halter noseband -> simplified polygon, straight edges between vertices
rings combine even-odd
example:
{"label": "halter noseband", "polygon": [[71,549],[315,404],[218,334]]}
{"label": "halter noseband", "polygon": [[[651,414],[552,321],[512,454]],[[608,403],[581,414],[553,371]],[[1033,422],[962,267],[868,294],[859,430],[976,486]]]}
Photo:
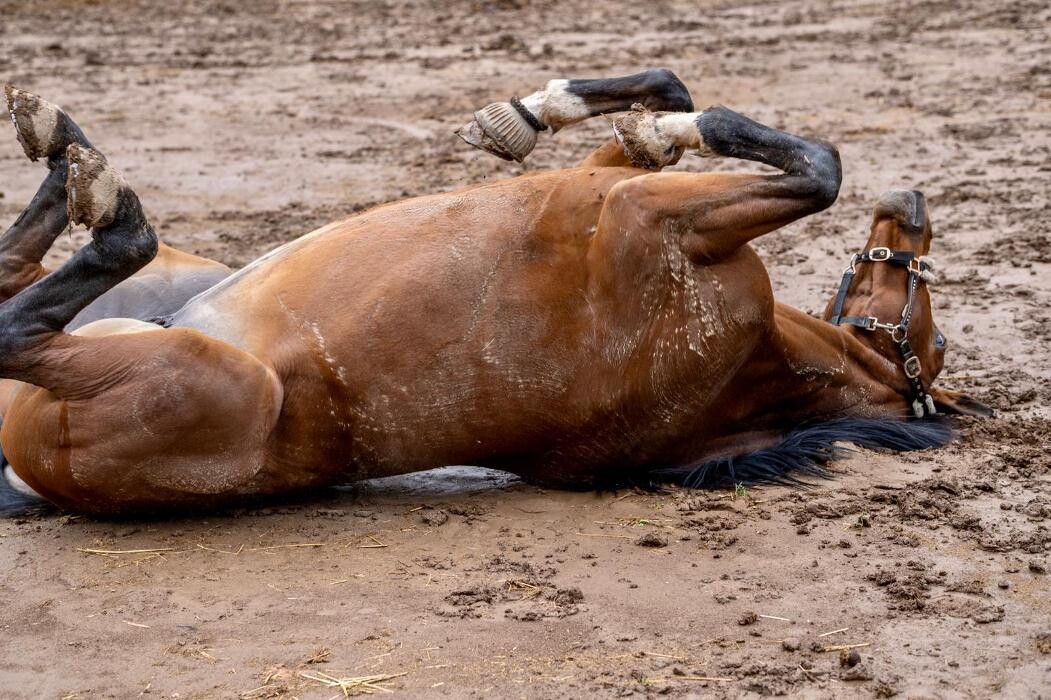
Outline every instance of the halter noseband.
{"label": "halter noseband", "polygon": [[[915,354],[907,337],[909,325],[912,317],[915,293],[921,280],[927,280],[933,267],[932,262],[924,256],[917,256],[907,251],[894,251],[886,247],[877,247],[867,251],[853,255],[843,275],[833,308],[830,322],[836,326],[845,324],[871,331],[879,329],[889,333],[902,358],[904,373],[910,385],[910,394],[909,398],[914,416],[920,418],[936,414],[933,398],[926,390],[920,378],[922,367],[919,357]],[[907,300],[897,324],[882,322],[875,316],[843,316],[842,311],[858,263],[885,263],[906,268],[908,272]]]}

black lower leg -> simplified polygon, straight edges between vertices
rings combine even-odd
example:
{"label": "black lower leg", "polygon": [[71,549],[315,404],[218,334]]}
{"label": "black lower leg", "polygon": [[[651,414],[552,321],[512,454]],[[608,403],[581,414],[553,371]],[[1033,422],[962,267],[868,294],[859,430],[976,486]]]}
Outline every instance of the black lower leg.
{"label": "black lower leg", "polygon": [[32,363],[32,350],[46,338],[62,331],[78,312],[107,291],[145,266],[156,254],[158,242],[152,227],[146,219],[138,199],[132,190],[125,185],[117,191],[105,215],[107,223],[92,230],[93,239],[57,270],[0,305],[0,376],[26,380],[32,379],[23,373]]}
{"label": "black lower leg", "polygon": [[652,69],[628,76],[606,79],[571,79],[566,86],[566,92],[585,101],[591,116],[627,110],[639,102],[652,111],[691,112],[694,108],[693,101],[686,87],[674,73],[667,69]]}
{"label": "black lower leg", "polygon": [[29,204],[0,239],[0,301],[14,295],[27,284],[24,278],[34,279],[40,263],[59,234],[68,227],[65,186],[66,164],[62,163],[49,172]]}
{"label": "black lower leg", "polygon": [[830,206],[837,197],[842,175],[838,152],[832,145],[822,141],[806,139],[765,126],[724,107],[712,107],[702,112],[696,120],[703,148],[721,156],[738,158],[765,163],[781,170],[799,187],[809,191],[824,207]]}
{"label": "black lower leg", "polygon": [[[75,143],[85,147],[91,146],[81,129],[66,113],[33,95],[7,88],[8,103],[19,139],[31,159],[46,158],[49,171],[29,204],[0,239],[0,301],[11,297],[42,274],[40,263],[57,237],[68,225],[66,183],[68,168],[67,147]],[[52,118],[43,120],[46,124],[54,123],[45,133],[40,133],[34,116],[42,112],[50,114]]]}

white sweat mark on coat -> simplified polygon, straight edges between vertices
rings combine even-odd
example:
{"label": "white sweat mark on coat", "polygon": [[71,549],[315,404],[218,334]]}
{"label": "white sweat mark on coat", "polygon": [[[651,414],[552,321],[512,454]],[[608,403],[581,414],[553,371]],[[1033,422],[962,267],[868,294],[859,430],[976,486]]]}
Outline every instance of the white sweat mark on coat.
{"label": "white sweat mark on coat", "polygon": [[347,372],[346,368],[339,364],[337,360],[330,354],[324,336],[321,331],[319,325],[316,321],[311,321],[306,324],[311,331],[324,360],[345,388],[350,389],[348,381]]}

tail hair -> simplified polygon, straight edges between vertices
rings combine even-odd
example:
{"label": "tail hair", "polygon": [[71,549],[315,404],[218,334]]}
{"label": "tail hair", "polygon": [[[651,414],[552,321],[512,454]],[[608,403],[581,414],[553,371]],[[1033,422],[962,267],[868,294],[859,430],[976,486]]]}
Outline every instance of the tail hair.
{"label": "tail hair", "polygon": [[844,418],[802,427],[787,433],[778,444],[742,455],[720,457],[701,463],[653,470],[650,475],[653,481],[678,485],[690,488],[710,488],[772,484],[799,486],[811,486],[809,479],[827,479],[833,475],[826,466],[833,460],[852,451],[836,443],[850,443],[863,448],[903,451],[920,450],[943,446],[956,436],[949,419],[903,420]]}
{"label": "tail hair", "polygon": [[15,488],[8,477],[11,468],[0,450],[0,518],[10,518],[48,510],[52,507],[48,502],[38,496],[33,496]]}

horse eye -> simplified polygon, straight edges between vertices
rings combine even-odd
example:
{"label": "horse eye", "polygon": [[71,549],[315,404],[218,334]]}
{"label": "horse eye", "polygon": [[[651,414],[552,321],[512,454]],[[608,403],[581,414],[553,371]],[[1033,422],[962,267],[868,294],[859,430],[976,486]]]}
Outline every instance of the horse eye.
{"label": "horse eye", "polygon": [[944,348],[946,345],[946,339],[944,335],[939,331],[935,335],[935,343],[936,347],[940,348]]}

